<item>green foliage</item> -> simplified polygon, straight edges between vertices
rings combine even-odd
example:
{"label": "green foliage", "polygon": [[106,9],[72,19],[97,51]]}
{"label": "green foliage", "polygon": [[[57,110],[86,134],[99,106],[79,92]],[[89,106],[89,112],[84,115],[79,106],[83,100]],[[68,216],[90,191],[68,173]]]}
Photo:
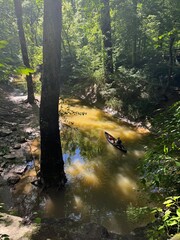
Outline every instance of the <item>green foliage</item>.
{"label": "green foliage", "polygon": [[39,224],[41,224],[42,219],[40,217],[36,217],[34,220],[34,223]]}
{"label": "green foliage", "polygon": [[2,49],[6,47],[8,43],[7,41],[3,40],[1,40],[0,43],[0,49]]}
{"label": "green foliage", "polygon": [[34,73],[34,70],[30,68],[22,67],[20,67],[15,70],[15,74],[20,75],[24,75],[22,74],[26,75],[29,75],[30,73]]}
{"label": "green foliage", "polygon": [[166,237],[166,236],[171,237],[180,231],[180,196],[172,196],[165,199],[167,200],[163,202],[163,207],[161,208],[156,208],[151,212],[156,215],[156,219],[153,225],[152,229],[148,230],[149,240],[160,240]]}
{"label": "green foliage", "polygon": [[137,223],[140,220],[142,223],[142,220],[147,218],[147,215],[149,215],[151,210],[150,209],[149,207],[137,207],[130,205],[129,207],[128,205],[127,214],[127,215],[129,222],[133,223]]}
{"label": "green foliage", "polygon": [[143,71],[138,71],[135,69],[128,69],[121,67],[118,71],[114,77],[112,84],[106,84],[101,87],[101,91],[100,93],[102,97],[105,101],[105,104],[110,107],[124,115],[128,116],[128,118],[134,120],[146,114],[151,111],[153,107],[153,103],[154,99],[149,93],[151,87],[151,83],[147,80],[147,76],[145,75]]}
{"label": "green foliage", "polygon": [[160,192],[163,190],[164,194],[169,193],[175,194],[179,192],[180,178],[179,180],[180,162],[179,156],[180,144],[179,140],[180,128],[180,102],[177,102],[165,112],[157,115],[153,123],[155,133],[156,131],[156,136],[153,142],[151,149],[147,152],[146,157],[143,163],[142,170],[144,180],[145,178],[146,187],[149,188],[154,189],[158,188]]}

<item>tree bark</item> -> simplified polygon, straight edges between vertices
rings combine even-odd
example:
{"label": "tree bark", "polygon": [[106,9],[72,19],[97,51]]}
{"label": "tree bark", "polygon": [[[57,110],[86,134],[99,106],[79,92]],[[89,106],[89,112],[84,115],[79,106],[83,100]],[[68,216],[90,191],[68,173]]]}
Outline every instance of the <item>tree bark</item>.
{"label": "tree bark", "polygon": [[110,11],[109,0],[101,0],[102,4],[101,15],[101,29],[103,36],[103,42],[105,54],[104,58],[104,62],[105,74],[107,78],[108,76],[108,75],[113,73],[113,61],[112,46],[111,29],[111,24]]}
{"label": "tree bark", "polygon": [[133,12],[132,21],[133,19],[132,24],[133,27],[132,32],[132,66],[135,67],[137,63],[137,0],[133,0]]}
{"label": "tree bark", "polygon": [[[15,14],[16,14],[18,30],[20,43],[22,56],[23,62],[25,66],[25,67],[30,68],[30,66],[28,54],[26,40],[23,26],[22,13],[22,4],[21,0],[14,0]],[[34,94],[33,86],[32,75],[30,74],[28,75],[26,75],[27,87],[28,94],[27,101],[31,104],[33,104],[35,99]]]}
{"label": "tree bark", "polygon": [[40,122],[41,144],[41,178],[43,182],[46,187],[63,187],[66,181],[66,177],[64,171],[64,164],[62,155],[62,151],[60,139],[59,124],[59,109],[58,111],[59,103],[60,75],[61,51],[61,0],[55,0],[51,1],[47,0],[44,0],[44,14],[43,37],[43,65],[42,88],[41,94],[40,115]]}
{"label": "tree bark", "polygon": [[173,47],[175,40],[175,36],[173,33],[170,37],[169,48],[169,78],[168,76],[169,82],[172,80],[173,69],[174,61],[173,51]]}

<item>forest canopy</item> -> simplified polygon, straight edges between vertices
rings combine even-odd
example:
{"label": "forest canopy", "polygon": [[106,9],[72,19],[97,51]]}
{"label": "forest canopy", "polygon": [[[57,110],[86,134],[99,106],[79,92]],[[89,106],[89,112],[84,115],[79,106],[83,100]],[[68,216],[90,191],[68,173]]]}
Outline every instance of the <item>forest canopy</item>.
{"label": "forest canopy", "polygon": [[[179,27],[179,16],[180,2],[177,0],[169,1],[154,0],[140,1],[136,0],[120,1],[111,1],[95,0],[89,1],[83,0],[64,0],[62,4],[62,40],[61,83],[62,89],[66,92],[67,86],[75,86],[70,90],[74,93],[78,91],[79,93],[84,94],[81,86],[87,87],[94,84],[98,85],[101,100],[105,102],[107,106],[123,111],[134,119],[144,114],[145,109],[151,108],[161,100],[170,86],[178,86],[178,80],[180,72],[179,64],[180,52]],[[0,28],[0,57],[1,79],[7,80],[7,76],[10,74],[24,73],[26,71],[23,66],[20,50],[17,27],[14,10],[13,1],[0,0],[0,13],[1,17]],[[22,1],[23,17],[23,24],[26,38],[30,64],[34,72],[38,72],[42,64],[42,44],[43,1],[37,0],[27,1],[27,0]],[[131,101],[133,96],[133,104]]]}

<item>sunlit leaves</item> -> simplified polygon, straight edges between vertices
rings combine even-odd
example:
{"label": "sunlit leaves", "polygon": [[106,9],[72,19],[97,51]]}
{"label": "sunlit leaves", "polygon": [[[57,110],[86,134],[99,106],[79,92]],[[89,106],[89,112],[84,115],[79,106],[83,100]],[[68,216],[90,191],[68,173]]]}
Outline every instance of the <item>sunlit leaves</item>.
{"label": "sunlit leaves", "polygon": [[[180,128],[179,113],[180,115],[180,102],[178,102],[164,112],[156,116],[153,125],[155,132],[156,130],[157,135],[153,142],[152,148],[148,152],[144,161],[143,168],[144,176],[146,179],[146,187],[154,189],[158,186],[158,189],[163,189],[164,194],[172,192],[173,194],[178,192],[180,181],[179,177],[180,165],[179,156],[180,144],[179,140]],[[167,203],[172,203],[169,199]]]}
{"label": "sunlit leaves", "polygon": [[0,40],[0,49],[5,48],[8,43],[8,41],[4,40]]}
{"label": "sunlit leaves", "polygon": [[24,75],[22,74],[26,75],[29,75],[30,73],[34,73],[34,70],[30,68],[22,67],[18,67],[20,68],[16,69],[15,73],[19,75]]}

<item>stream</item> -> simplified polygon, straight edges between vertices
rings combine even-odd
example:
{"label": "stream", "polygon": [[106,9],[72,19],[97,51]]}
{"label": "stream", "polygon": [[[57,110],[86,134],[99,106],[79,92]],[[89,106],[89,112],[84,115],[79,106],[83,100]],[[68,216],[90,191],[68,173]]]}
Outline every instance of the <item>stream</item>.
{"label": "stream", "polygon": [[[31,184],[31,179],[36,176],[36,172],[34,168],[29,169],[24,175],[19,183],[12,189],[6,186],[4,187],[0,197],[0,201],[5,202],[6,209],[11,213],[22,217],[34,214],[41,218],[52,218],[56,217],[61,218],[70,218],[76,221],[99,223],[104,226],[110,231],[123,234],[128,232],[135,228],[147,224],[148,218],[132,221],[133,213],[131,209],[141,207],[146,207],[147,204],[148,194],[141,191],[142,186],[139,185],[139,179],[137,169],[143,156],[148,143],[148,132],[142,128],[136,128],[118,120],[98,109],[81,105],[79,101],[75,99],[71,99],[61,107],[61,111],[69,113],[63,116],[63,126],[61,129],[61,141],[63,152],[63,157],[65,164],[65,170],[68,181],[64,191],[50,197]],[[107,142],[104,132],[106,131],[115,137],[120,137],[127,150],[127,154],[120,151]],[[38,164],[39,140],[35,140],[32,146],[32,149],[36,157],[36,168]]]}

